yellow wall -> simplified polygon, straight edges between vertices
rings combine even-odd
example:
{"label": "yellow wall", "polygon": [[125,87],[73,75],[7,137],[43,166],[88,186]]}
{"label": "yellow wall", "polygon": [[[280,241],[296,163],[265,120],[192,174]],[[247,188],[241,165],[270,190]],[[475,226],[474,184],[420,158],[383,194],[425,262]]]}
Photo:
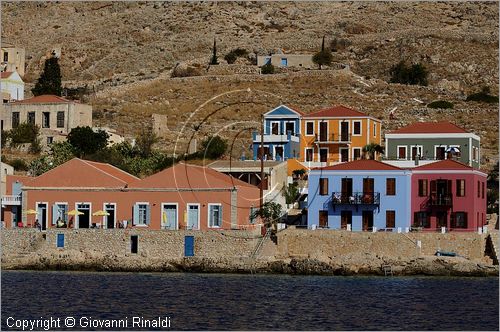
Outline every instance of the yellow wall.
{"label": "yellow wall", "polygon": [[[309,118],[305,117],[301,119],[301,142],[300,161],[306,161],[305,149],[312,147],[314,148],[313,159],[314,163],[319,161],[319,151],[318,146],[314,144],[315,136],[306,136],[306,123],[310,121],[314,122],[314,134],[319,135],[319,122],[324,121],[328,122],[328,134],[329,140],[333,133],[337,137],[340,133],[340,122],[349,122],[349,132],[351,136],[351,143],[349,144],[332,143],[324,144],[320,144],[319,147],[325,147],[329,148],[328,157],[328,162],[340,162],[340,153],[339,148],[349,148],[349,160],[353,160],[353,148],[358,148],[362,149],[366,144],[373,143],[381,144],[381,121],[372,118],[366,117],[334,118],[327,118],[323,119],[319,118]],[[361,133],[358,137],[353,135],[353,121],[361,121]],[[376,135],[374,135],[373,129],[374,123],[376,127]]]}

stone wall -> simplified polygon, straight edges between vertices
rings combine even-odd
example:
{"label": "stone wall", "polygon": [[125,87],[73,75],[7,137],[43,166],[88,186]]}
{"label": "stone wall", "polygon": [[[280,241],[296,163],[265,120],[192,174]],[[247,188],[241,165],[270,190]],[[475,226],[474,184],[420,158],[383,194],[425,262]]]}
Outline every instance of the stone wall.
{"label": "stone wall", "polygon": [[[425,255],[434,255],[437,250],[450,251],[473,260],[482,260],[484,255],[486,236],[475,233],[445,233],[447,234],[422,232],[414,233],[391,233],[379,232],[375,233],[361,232],[352,232],[336,230],[310,230],[286,229],[278,234],[278,257],[285,258],[291,257],[324,259],[354,254],[367,254],[405,259]],[[421,249],[416,246],[416,240],[421,241]]]}
{"label": "stone wall", "polygon": [[[138,254],[145,257],[170,258],[180,258],[184,256],[184,236],[193,234],[195,246],[194,251],[196,257],[250,257],[257,243],[258,234],[250,231],[233,230],[229,231],[208,231],[204,232],[196,231],[162,231],[118,229],[94,229],[66,230],[52,229],[42,233],[34,229],[2,229],[1,239],[2,243],[2,255],[7,256],[13,256],[27,254],[34,251],[45,254],[69,251],[96,252],[105,255],[125,256],[130,254],[131,240],[132,235],[138,235]],[[65,234],[64,249],[56,248],[56,238],[59,233]]]}

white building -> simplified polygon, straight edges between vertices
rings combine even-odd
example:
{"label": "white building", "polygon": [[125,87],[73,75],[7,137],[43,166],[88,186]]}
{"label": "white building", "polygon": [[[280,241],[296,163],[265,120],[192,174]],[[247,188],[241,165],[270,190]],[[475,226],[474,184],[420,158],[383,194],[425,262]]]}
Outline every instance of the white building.
{"label": "white building", "polygon": [[1,72],[0,86],[2,97],[3,102],[6,102],[16,100],[24,100],[24,83],[20,75],[15,71],[10,72]]}

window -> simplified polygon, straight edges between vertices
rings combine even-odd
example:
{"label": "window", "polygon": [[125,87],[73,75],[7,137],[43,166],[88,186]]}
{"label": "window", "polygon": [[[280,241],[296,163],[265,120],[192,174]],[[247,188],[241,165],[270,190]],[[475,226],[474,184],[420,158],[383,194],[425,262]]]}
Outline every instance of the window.
{"label": "window", "polygon": [[395,228],[395,211],[393,210],[387,210],[386,213],[386,228]]}
{"label": "window", "polygon": [[358,160],[361,159],[361,149],[359,148],[353,148],[353,156],[354,160]]}
{"label": "window", "polygon": [[457,179],[456,182],[456,196],[459,197],[464,197],[465,195],[465,180],[463,179]]}
{"label": "window", "polygon": [[420,227],[429,228],[430,226],[430,217],[428,213],[426,212],[415,212],[414,217],[414,226],[416,227]]}
{"label": "window", "polygon": [[148,205],[146,204],[137,204],[138,218],[136,222],[136,225],[145,225],[149,223],[148,216]]}
{"label": "window", "polygon": [[353,135],[361,135],[361,121],[353,121]]}
{"label": "window", "polygon": [[377,127],[375,122],[373,125],[373,136],[375,137],[377,134]]}
{"label": "window", "polygon": [[328,148],[320,148],[319,151],[320,158],[319,159],[320,162],[327,162],[328,158],[328,152],[329,152]]}
{"label": "window", "polygon": [[279,135],[279,122],[271,122],[271,134],[274,135]]}
{"label": "window", "polygon": [[328,195],[328,178],[320,178],[319,181],[319,194],[322,195]]}
{"label": "window", "polygon": [[412,154],[412,160],[416,160],[415,159],[418,154],[420,160],[422,156],[422,146],[414,146],[411,148]]}
{"label": "window", "polygon": [[255,223],[257,218],[256,214],[257,213],[255,212],[259,210],[257,208],[252,206],[250,209],[250,213],[249,218],[250,224],[254,224]]}
{"label": "window", "polygon": [[47,145],[49,145],[53,143],[53,137],[52,136],[48,136],[47,139]]}
{"label": "window", "polygon": [[467,222],[467,213],[465,212],[453,212],[455,213],[451,213],[450,220],[451,224],[451,228],[466,228],[468,227]]}
{"label": "window", "polygon": [[307,136],[311,136],[314,135],[314,122],[310,121],[306,122],[306,134]]}
{"label": "window", "polygon": [[481,198],[484,199],[485,197],[485,182],[481,182]]}
{"label": "window", "polygon": [[291,133],[291,135],[295,135],[295,123],[293,122],[286,122],[285,127],[285,134],[288,135],[288,131],[292,132]]}
{"label": "window", "polygon": [[481,191],[479,190],[481,190],[480,185],[480,181],[477,181],[477,197],[480,198]]}
{"label": "window", "polygon": [[312,162],[313,160],[313,149],[311,148],[307,148],[306,151],[306,162]]}
{"label": "window", "polygon": [[12,115],[12,128],[17,128],[19,126],[20,120],[20,113],[18,112],[13,112]]}
{"label": "window", "polygon": [[221,227],[222,225],[222,206],[219,204],[209,204],[209,227]]}
{"label": "window", "polygon": [[472,157],[473,161],[478,161],[479,159],[479,150],[478,148],[474,146],[472,149],[473,155]]}
{"label": "window", "polygon": [[271,58],[270,57],[266,57],[265,60],[265,64],[271,64]]}
{"label": "window", "polygon": [[8,58],[9,58],[8,56],[8,52],[4,52],[3,56],[3,60],[4,62],[8,62]]}
{"label": "window", "polygon": [[394,178],[387,178],[386,181],[386,195],[391,196],[396,195],[396,179]]}
{"label": "window", "polygon": [[43,112],[42,115],[42,127],[45,128],[50,128],[50,112]]}
{"label": "window", "polygon": [[421,197],[426,197],[428,194],[428,180],[426,179],[419,179],[418,182],[418,196]]}
{"label": "window", "polygon": [[27,117],[27,121],[29,124],[33,124],[34,126],[35,122],[35,112],[28,112]]}
{"label": "window", "polygon": [[405,146],[398,146],[398,159],[407,159],[407,147]]}
{"label": "window", "polygon": [[445,158],[445,147],[436,146],[435,149],[435,159],[438,160],[444,160]]}
{"label": "window", "polygon": [[69,222],[68,221],[68,217],[67,215],[68,209],[68,205],[65,203],[58,203],[53,205],[52,210],[52,224],[55,225],[57,224],[58,220],[60,220],[65,223]]}
{"label": "window", "polygon": [[65,115],[63,111],[59,111],[61,112],[57,112],[57,128],[64,128],[64,121]]}
{"label": "window", "polygon": [[286,67],[288,66],[287,62],[287,58],[281,58],[281,66]]}

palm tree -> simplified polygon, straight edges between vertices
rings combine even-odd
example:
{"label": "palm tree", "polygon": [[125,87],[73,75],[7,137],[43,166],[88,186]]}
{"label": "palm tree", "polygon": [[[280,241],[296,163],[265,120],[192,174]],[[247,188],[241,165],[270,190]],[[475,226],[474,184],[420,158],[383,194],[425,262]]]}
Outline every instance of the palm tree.
{"label": "palm tree", "polygon": [[376,143],[371,143],[366,145],[362,148],[362,151],[364,155],[364,159],[375,159],[376,155],[384,153],[384,147]]}

